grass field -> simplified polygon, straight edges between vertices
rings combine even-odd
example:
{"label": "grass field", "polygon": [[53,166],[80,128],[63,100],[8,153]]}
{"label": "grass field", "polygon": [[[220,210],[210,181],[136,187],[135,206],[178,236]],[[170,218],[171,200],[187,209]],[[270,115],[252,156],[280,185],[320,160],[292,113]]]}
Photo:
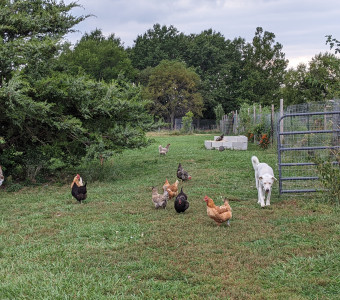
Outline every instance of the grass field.
{"label": "grass field", "polygon": [[[70,185],[46,185],[10,193],[0,189],[0,299],[340,299],[340,231],[339,212],[335,207],[317,200],[314,194],[279,197],[277,183],[272,194],[272,206],[262,210],[257,203],[254,174],[250,159],[253,154],[270,164],[277,176],[277,157],[274,150],[260,150],[251,144],[246,152],[227,150],[223,152],[205,150],[203,143],[205,139],[212,139],[213,135],[196,135],[182,136],[154,135],[155,143],[145,149],[125,152],[106,164],[102,171],[103,182],[93,181],[94,175],[84,170],[81,174],[88,183],[88,197],[84,204],[77,204],[70,194]],[[165,210],[155,210],[151,201],[151,186],[157,186],[160,192],[166,177],[171,183],[175,182],[177,166],[180,161],[192,176],[192,180],[180,184],[188,196],[190,207],[184,214],[176,214],[172,199]],[[220,206],[225,196],[232,198],[233,217],[230,228],[224,224],[219,228],[206,214],[205,194],[209,196]],[[171,143],[169,154],[163,158],[158,155],[158,145]]]}

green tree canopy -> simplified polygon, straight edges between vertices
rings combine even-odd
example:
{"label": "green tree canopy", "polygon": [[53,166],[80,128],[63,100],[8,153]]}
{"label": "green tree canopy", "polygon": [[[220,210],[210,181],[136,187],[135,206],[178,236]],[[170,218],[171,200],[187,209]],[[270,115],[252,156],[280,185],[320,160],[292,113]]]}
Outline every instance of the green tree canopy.
{"label": "green tree canopy", "polygon": [[340,59],[333,54],[327,53],[321,54],[321,53],[312,58],[308,65],[301,64],[295,69],[289,69],[284,80],[284,86],[282,89],[282,93],[286,103],[289,104],[295,104],[318,101],[335,98],[340,96]]}
{"label": "green tree canopy", "polygon": [[89,16],[74,17],[68,12],[79,5],[75,1],[66,6],[63,1],[58,2],[51,0],[9,1],[11,0],[4,0],[0,2],[0,87],[13,76],[13,71],[19,70],[24,71],[32,76],[40,76],[50,67],[49,60],[54,57],[59,46],[60,39],[66,34],[75,31],[71,28]]}
{"label": "green tree canopy", "polygon": [[278,102],[280,98],[280,88],[283,82],[285,72],[288,62],[285,58],[285,55],[282,51],[282,45],[275,41],[275,36],[273,33],[265,31],[259,26],[256,30],[252,43],[246,44],[243,50],[243,59],[244,63],[240,95],[241,98],[249,103],[260,103],[263,105],[269,105]]}
{"label": "green tree canopy", "polygon": [[164,60],[156,67],[152,71],[146,90],[146,94],[153,102],[151,110],[155,115],[162,117],[171,123],[173,128],[175,117],[183,117],[189,110],[197,117],[202,116],[203,103],[202,98],[198,90],[200,79],[198,75],[191,69],[186,67],[185,63],[177,61],[170,61]]}
{"label": "green tree canopy", "polygon": [[145,134],[152,124],[152,118],[146,111],[147,101],[141,100],[141,87],[120,80],[120,84],[114,81],[110,84],[95,81],[85,76],[74,76],[64,72],[64,67],[56,58],[61,48],[61,39],[65,33],[72,31],[72,27],[86,17],[75,18],[70,15],[70,10],[78,5],[74,3],[67,5],[55,1],[31,0],[29,1],[0,1],[0,8],[0,68],[1,72],[0,93],[0,160],[7,173],[17,177],[34,179],[39,170],[43,169],[52,171],[59,167],[79,164],[83,157],[92,158],[99,154],[108,154],[128,148],[142,147],[148,144]]}
{"label": "green tree canopy", "polygon": [[179,32],[175,27],[171,25],[168,27],[164,25],[155,24],[152,29],[147,30],[147,32],[142,35],[138,35],[132,48],[128,50],[134,67],[140,70],[142,70],[148,67],[155,67],[163,60],[177,60],[181,59],[186,50],[186,42],[187,38],[184,34]]}
{"label": "green tree canopy", "polygon": [[222,34],[209,29],[204,31],[199,34],[194,34],[190,35],[188,46],[185,59],[188,65],[194,67],[196,71],[199,75],[202,81],[200,91],[204,99],[205,111],[205,116],[211,119],[215,117],[213,109],[220,102],[226,111],[237,109],[237,95],[234,91],[238,89],[239,78],[240,76],[242,51],[241,51],[244,40],[240,39],[235,39],[234,41],[226,40]]}
{"label": "green tree canopy", "polygon": [[306,79],[310,87],[311,97],[316,101],[320,100],[331,99],[335,97],[339,97],[340,93],[340,59],[333,54],[327,53],[322,54],[320,53],[313,58],[309,64],[309,71]]}
{"label": "green tree canopy", "polygon": [[185,61],[188,67],[193,67],[201,79],[199,90],[204,100],[204,118],[214,118],[214,107],[220,102],[226,112],[238,109],[243,102],[256,103],[267,105],[280,99],[280,88],[283,82],[283,77],[288,63],[282,50],[282,45],[276,42],[274,33],[263,31],[262,27],[257,27],[252,43],[246,43],[244,39],[239,37],[232,40],[226,39],[222,34],[211,29],[205,30],[198,34],[185,35],[172,26],[168,27],[157,24],[142,36],[138,36],[133,47],[129,51],[134,66],[141,70],[139,81],[144,84],[150,73],[148,68],[157,66],[162,59]]}
{"label": "green tree canopy", "polygon": [[282,96],[285,101],[285,105],[296,104],[304,103],[309,100],[310,97],[308,89],[308,85],[306,81],[307,73],[308,72],[306,64],[299,64],[296,69],[290,68],[285,75],[284,80],[284,84],[282,90]]}
{"label": "green tree canopy", "polygon": [[119,38],[115,38],[114,33],[107,38],[104,37],[101,30],[97,29],[88,34],[84,34],[80,41],[76,43],[74,49],[69,49],[62,54],[61,60],[68,68],[72,74],[78,74],[80,68],[83,70],[93,78],[97,80],[103,80],[109,83],[112,79],[116,79],[120,76],[123,76],[127,79],[133,81],[136,75],[136,71],[133,67],[127,53],[124,49]]}

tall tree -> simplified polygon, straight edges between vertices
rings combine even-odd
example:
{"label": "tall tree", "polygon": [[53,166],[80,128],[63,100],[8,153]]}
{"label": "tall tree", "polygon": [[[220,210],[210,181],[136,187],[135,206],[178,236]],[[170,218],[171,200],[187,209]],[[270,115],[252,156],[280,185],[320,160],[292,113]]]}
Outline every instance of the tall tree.
{"label": "tall tree", "polygon": [[284,86],[282,89],[282,93],[286,103],[289,104],[295,104],[318,101],[340,97],[340,59],[333,54],[327,53],[321,54],[322,53],[314,56],[308,64],[309,65],[301,64],[295,69],[290,69],[285,76],[284,82]]}
{"label": "tall tree", "polygon": [[155,24],[152,29],[147,30],[147,32],[142,35],[138,35],[132,48],[128,49],[133,66],[138,69],[142,70],[148,67],[155,67],[163,60],[180,60],[182,57],[186,49],[186,36],[178,31],[175,27],[171,25],[168,27],[164,25]]}
{"label": "tall tree", "polygon": [[130,80],[134,80],[136,74],[136,70],[132,66],[131,62],[119,38],[115,38],[114,33],[107,38],[104,37],[101,30],[97,29],[88,34],[86,32],[83,37],[76,44],[74,48],[64,52],[61,57],[61,61],[64,62],[72,74],[78,74],[79,68],[83,70],[93,78],[97,80],[102,80],[109,82],[113,79],[117,79],[120,75]]}
{"label": "tall tree", "polygon": [[209,29],[203,31],[199,34],[194,34],[190,35],[185,59],[189,66],[194,66],[202,81],[201,91],[205,104],[205,110],[204,115],[208,118],[214,118],[214,113],[213,109],[219,102],[227,112],[238,108],[237,95],[234,91],[238,89],[239,79],[239,74],[242,66],[241,64],[243,39],[226,40],[222,34]]}
{"label": "tall tree", "polygon": [[309,86],[311,97],[314,101],[329,99],[340,96],[340,59],[333,54],[327,53],[321,54],[321,53],[312,58],[309,64],[309,71],[307,74],[306,80]]}
{"label": "tall tree", "polygon": [[7,174],[11,174],[15,177],[26,177],[30,174],[36,174],[39,169],[51,170],[61,166],[78,164],[84,156],[91,158],[100,153],[108,154],[113,151],[120,151],[126,148],[140,147],[148,144],[145,134],[152,124],[152,118],[146,111],[147,102],[142,100],[140,87],[131,84],[114,82],[108,86],[104,81],[97,82],[88,78],[70,75],[63,71],[63,67],[57,59],[63,35],[71,31],[73,26],[83,20],[87,16],[76,18],[70,14],[70,10],[78,5],[74,3],[66,6],[62,0],[59,4],[53,0],[31,0],[29,1],[0,1],[0,68],[1,72],[0,91],[0,160],[7,170]]}
{"label": "tall tree", "polygon": [[173,61],[169,61],[163,60],[158,66],[154,68],[150,77],[146,90],[146,96],[153,100],[153,104],[151,109],[153,113],[168,120],[173,128],[175,117],[183,117],[189,110],[197,117],[202,116],[203,103],[202,98],[198,90],[200,79],[198,75],[191,69],[186,67],[186,66],[183,62]]}
{"label": "tall tree", "polygon": [[260,103],[264,105],[268,105],[279,101],[280,96],[279,91],[284,78],[285,70],[288,64],[288,60],[285,59],[285,55],[282,51],[283,46],[279,43],[275,41],[275,37],[274,33],[264,31],[260,26],[256,30],[252,43],[246,44],[243,50],[243,59],[244,63],[241,88],[240,93],[240,97],[244,100],[250,103]]}
{"label": "tall tree", "polygon": [[284,83],[282,89],[282,96],[285,101],[285,105],[297,104],[304,103],[310,100],[309,86],[306,80],[307,75],[308,71],[306,64],[299,64],[296,69],[290,68],[286,73],[284,79]]}
{"label": "tall tree", "polygon": [[64,35],[75,30],[71,28],[89,16],[74,17],[69,12],[74,8],[79,6],[75,1],[67,5],[62,1],[58,2],[51,0],[41,0],[19,1],[1,0],[0,5],[0,86],[9,81],[13,75],[13,71],[22,70],[35,76],[41,76],[44,72],[50,68],[49,59],[53,58],[59,46],[59,42]]}

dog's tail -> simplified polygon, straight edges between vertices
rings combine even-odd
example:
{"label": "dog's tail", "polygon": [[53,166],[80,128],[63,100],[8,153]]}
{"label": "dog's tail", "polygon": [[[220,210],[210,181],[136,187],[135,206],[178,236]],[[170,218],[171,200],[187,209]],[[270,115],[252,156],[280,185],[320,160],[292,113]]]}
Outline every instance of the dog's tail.
{"label": "dog's tail", "polygon": [[256,156],[252,156],[251,160],[253,165],[253,168],[256,169],[257,165],[260,163],[258,158]]}

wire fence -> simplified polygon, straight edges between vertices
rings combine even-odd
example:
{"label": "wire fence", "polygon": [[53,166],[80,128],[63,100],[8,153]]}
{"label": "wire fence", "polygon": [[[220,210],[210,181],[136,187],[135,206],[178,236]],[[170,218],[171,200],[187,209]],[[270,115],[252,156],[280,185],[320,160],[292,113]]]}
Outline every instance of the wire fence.
{"label": "wire fence", "polygon": [[[201,131],[210,130],[218,130],[218,127],[216,123],[216,120],[208,119],[194,119],[191,125],[191,129],[194,130],[203,130]],[[182,118],[176,118],[174,121],[174,126],[173,130],[181,130],[183,126]],[[166,129],[172,129],[170,127]]]}
{"label": "wire fence", "polygon": [[318,174],[315,163],[315,158],[319,158],[323,161],[332,161],[336,162],[336,156],[339,155],[340,147],[340,100],[331,100],[323,103],[310,103],[292,106],[287,109],[285,115],[281,117],[277,125],[278,137],[277,141],[278,145],[278,155],[280,186],[280,193],[311,192],[322,190],[322,187],[317,174]]}
{"label": "wire fence", "polygon": [[[244,124],[242,124],[240,116],[237,111],[235,111],[223,116],[219,123],[212,119],[194,119],[192,123],[192,130],[218,130],[226,135],[235,135],[244,134],[246,130]],[[321,102],[314,102],[288,106],[288,107],[283,110],[284,115],[288,114],[299,113],[331,111],[338,110],[340,107],[340,99]],[[276,142],[277,136],[277,127],[276,125],[281,116],[280,111],[275,111],[273,106],[271,114],[262,114],[261,109],[255,113],[255,111],[249,112],[249,116],[251,119],[251,123],[256,124],[263,121],[266,128],[271,128],[271,135],[274,142]],[[309,124],[309,126],[319,126],[320,120],[315,120],[315,124],[312,124],[308,121],[301,118],[298,120],[291,119],[291,123],[285,122],[286,126],[291,126],[292,128],[302,126],[305,124]],[[174,125],[173,130],[181,130],[183,126],[182,118],[176,118],[174,121]],[[163,129],[171,130],[171,125],[163,127]]]}

